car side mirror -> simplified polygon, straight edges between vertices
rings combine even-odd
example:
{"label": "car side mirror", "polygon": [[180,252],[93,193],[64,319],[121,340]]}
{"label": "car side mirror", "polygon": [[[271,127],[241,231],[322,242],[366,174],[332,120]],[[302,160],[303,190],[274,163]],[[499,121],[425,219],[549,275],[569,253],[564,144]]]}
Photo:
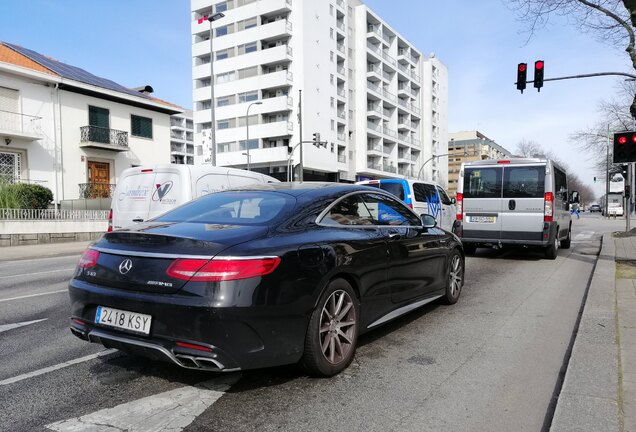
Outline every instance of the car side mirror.
{"label": "car side mirror", "polygon": [[456,198],[452,197],[454,198],[450,198],[451,204],[456,204]]}
{"label": "car side mirror", "polygon": [[436,226],[437,224],[437,220],[432,215],[426,214],[422,214],[421,217],[422,226],[425,228],[432,228]]}

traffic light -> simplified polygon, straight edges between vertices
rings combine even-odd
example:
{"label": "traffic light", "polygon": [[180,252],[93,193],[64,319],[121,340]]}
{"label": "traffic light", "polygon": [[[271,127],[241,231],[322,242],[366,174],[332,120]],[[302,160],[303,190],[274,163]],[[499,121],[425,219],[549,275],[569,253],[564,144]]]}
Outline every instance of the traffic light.
{"label": "traffic light", "polygon": [[628,132],[616,133],[614,134],[613,149],[613,163],[619,163],[636,162],[636,132],[632,131]]}
{"label": "traffic light", "polygon": [[593,182],[596,183],[597,179],[597,178],[595,175],[593,178]]}
{"label": "traffic light", "polygon": [[317,147],[319,147],[321,144],[320,133],[316,132],[317,133],[313,133],[313,144]]}
{"label": "traffic light", "polygon": [[621,165],[621,173],[623,177],[623,178],[627,178],[628,174],[628,165]]}
{"label": "traffic light", "polygon": [[517,89],[520,90],[522,94],[524,92],[522,91],[526,88],[527,74],[527,64],[525,63],[519,63],[517,69],[517,83],[516,81]]}
{"label": "traffic light", "polygon": [[534,79],[534,87],[538,89],[539,92],[542,86],[543,88],[544,74],[544,61],[542,60],[537,60],[536,62],[535,60]]}

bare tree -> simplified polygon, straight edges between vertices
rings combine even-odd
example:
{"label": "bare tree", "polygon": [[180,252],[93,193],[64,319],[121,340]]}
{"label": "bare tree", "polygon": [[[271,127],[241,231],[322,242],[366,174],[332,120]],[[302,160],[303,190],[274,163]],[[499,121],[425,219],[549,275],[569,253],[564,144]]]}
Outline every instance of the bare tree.
{"label": "bare tree", "polygon": [[[508,0],[517,13],[520,19],[527,23],[528,39],[548,23],[551,16],[558,15],[566,17],[570,23],[579,27],[582,31],[591,33],[598,39],[615,47],[620,46],[624,48],[630,59],[633,69],[636,70],[636,39],[635,35],[636,21],[636,1],[632,0]],[[632,98],[629,111],[631,116],[636,118],[636,95],[632,94]]]}
{"label": "bare tree", "polygon": [[578,191],[581,197],[581,203],[585,205],[592,202],[596,199],[595,193],[591,187],[581,181],[577,174],[576,174],[569,169],[568,164],[556,156],[553,152],[545,150],[540,144],[535,141],[525,140],[521,140],[517,145],[515,149],[515,155],[522,157],[534,157],[550,159],[554,161],[568,172],[568,187],[570,191]]}

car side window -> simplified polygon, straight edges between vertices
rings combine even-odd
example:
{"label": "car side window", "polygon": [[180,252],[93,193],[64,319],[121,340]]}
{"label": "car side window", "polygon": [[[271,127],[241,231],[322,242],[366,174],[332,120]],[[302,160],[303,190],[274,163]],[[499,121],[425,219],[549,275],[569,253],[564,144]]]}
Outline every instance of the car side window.
{"label": "car side window", "polygon": [[377,225],[392,226],[420,226],[421,222],[418,217],[411,212],[401,203],[383,195],[375,194],[364,194],[363,198]]}
{"label": "car side window", "polygon": [[447,205],[451,205],[452,203],[446,192],[439,186],[437,186],[437,188],[442,204]]}
{"label": "car side window", "polygon": [[344,225],[348,226],[355,225],[375,225],[375,222],[369,210],[365,204],[361,199],[360,195],[352,195],[337,202],[321,220],[320,223],[327,225],[335,225],[333,226]]}
{"label": "car side window", "polygon": [[429,184],[421,183],[413,183],[413,190],[416,202],[434,203],[438,202],[437,194],[435,186]]}

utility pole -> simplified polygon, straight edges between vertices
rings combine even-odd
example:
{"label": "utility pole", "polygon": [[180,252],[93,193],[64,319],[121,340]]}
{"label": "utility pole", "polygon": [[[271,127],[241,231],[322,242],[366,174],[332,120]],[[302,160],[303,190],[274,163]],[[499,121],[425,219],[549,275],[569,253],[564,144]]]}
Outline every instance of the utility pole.
{"label": "utility pole", "polygon": [[[302,90],[299,90],[298,120],[299,126],[299,143],[302,143],[303,139],[302,130]],[[299,177],[299,181],[302,182],[304,177],[303,174],[304,169],[303,158],[303,147],[304,146],[300,145],[300,150]]]}
{"label": "utility pole", "polygon": [[610,126],[608,123],[607,136],[607,144],[606,149],[607,153],[606,158],[606,184],[605,207],[605,216],[609,219],[608,207],[609,191],[609,180],[610,175],[609,170],[609,157],[610,135]]}

